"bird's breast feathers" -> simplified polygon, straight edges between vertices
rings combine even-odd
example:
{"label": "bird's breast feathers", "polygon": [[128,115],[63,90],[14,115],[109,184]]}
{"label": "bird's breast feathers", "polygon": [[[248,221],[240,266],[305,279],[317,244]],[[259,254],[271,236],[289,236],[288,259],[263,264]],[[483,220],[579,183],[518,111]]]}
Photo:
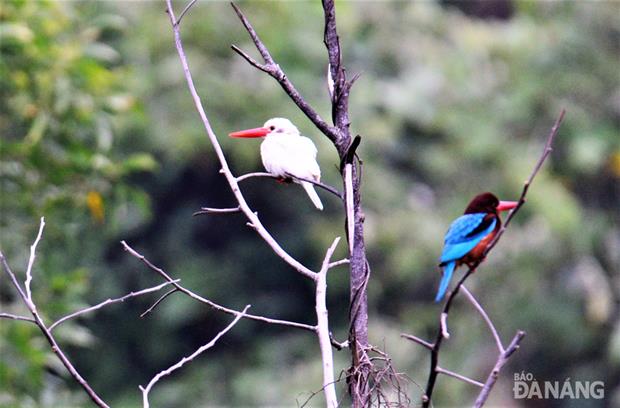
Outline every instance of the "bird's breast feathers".
{"label": "bird's breast feathers", "polygon": [[317,150],[313,142],[308,137],[278,134],[267,136],[261,145],[261,153],[263,164],[268,172],[273,174],[284,177],[287,173],[295,176],[317,180],[317,182],[320,178],[320,169],[316,160]]}

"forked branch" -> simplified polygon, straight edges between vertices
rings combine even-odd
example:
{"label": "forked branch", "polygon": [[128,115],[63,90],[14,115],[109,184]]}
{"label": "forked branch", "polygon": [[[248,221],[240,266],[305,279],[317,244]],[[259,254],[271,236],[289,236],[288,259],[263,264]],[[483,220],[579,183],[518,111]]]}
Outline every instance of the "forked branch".
{"label": "forked branch", "polygon": [[518,350],[520,344],[526,333],[523,331],[518,331],[507,348],[499,354],[497,361],[494,367],[483,386],[474,404],[474,408],[481,408],[489,397],[490,393],[498,378],[501,370],[513,353]]}
{"label": "forked branch", "polygon": [[207,305],[214,309],[227,314],[238,316],[243,313],[243,317],[249,319],[259,321],[266,323],[292,327],[315,332],[316,328],[315,326],[289,321],[269,318],[245,313],[222,306],[210,300],[199,295],[178,283],[178,280],[174,279],[162,269],[153,264],[145,257],[135,250],[124,241],[121,241],[123,248],[130,254],[145,264],[150,269],[154,271],[171,285],[178,291],[197,301]]}
{"label": "forked branch", "polygon": [[175,371],[183,367],[187,363],[192,361],[201,354],[215,345],[218,340],[235,326],[240,319],[245,316],[245,313],[250,306],[251,305],[246,305],[242,312],[234,318],[232,322],[225,328],[218,333],[211,341],[197,349],[194,353],[186,357],[183,357],[180,361],[155,375],[145,387],[139,386],[140,389],[143,395],[143,407],[146,408],[150,407],[149,400],[149,393],[156,383],[162,378],[171,374]]}
{"label": "forked branch", "polygon": [[254,67],[268,74],[274,78],[300,109],[333,143],[337,144],[341,136],[339,130],[335,127],[330,125],[322,119],[320,115],[305,100],[297,90],[279,66],[273,59],[264,43],[260,39],[258,35],[248,20],[237,6],[233,3],[231,3],[234,10],[240,20],[246,29],[256,47],[263,59],[264,63],[259,63],[235,45],[230,47]]}
{"label": "forked branch", "polygon": [[32,270],[35,261],[37,244],[41,239],[45,222],[43,217],[41,217],[39,231],[34,243],[31,247],[30,256],[27,268],[25,284],[26,293],[21,287],[16,276],[11,269],[3,253],[0,250],[0,261],[5,272],[8,276],[22,300],[32,315],[32,319],[21,316],[16,316],[5,313],[3,317],[30,322],[36,324],[48,342],[52,350],[57,356],[73,378],[78,382],[83,389],[97,406],[107,408],[108,406],[104,400],[97,394],[86,380],[80,374],[65,354],[53,335],[40,316],[30,290],[30,285],[33,279]]}

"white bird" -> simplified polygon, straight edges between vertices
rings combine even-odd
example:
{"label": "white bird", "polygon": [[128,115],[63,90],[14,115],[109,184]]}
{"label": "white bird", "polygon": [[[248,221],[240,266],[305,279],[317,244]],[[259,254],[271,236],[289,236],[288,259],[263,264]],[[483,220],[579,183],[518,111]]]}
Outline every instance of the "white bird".
{"label": "white bird", "polygon": [[271,118],[261,127],[230,133],[229,137],[244,138],[252,138],[261,137],[265,138],[260,147],[262,161],[265,168],[271,174],[286,179],[293,176],[295,182],[303,187],[313,203],[319,210],[323,210],[323,205],[314,188],[313,184],[296,178],[303,178],[319,182],[321,173],[316,159],[317,153],[317,148],[309,138],[302,136],[297,128],[286,118]]}

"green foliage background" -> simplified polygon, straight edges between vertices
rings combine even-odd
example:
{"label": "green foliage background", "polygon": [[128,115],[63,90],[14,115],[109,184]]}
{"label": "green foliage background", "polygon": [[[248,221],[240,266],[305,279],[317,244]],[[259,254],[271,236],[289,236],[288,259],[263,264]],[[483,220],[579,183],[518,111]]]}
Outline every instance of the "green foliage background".
{"label": "green foliage background", "polygon": [[[397,369],[409,376],[408,396],[418,402],[427,375],[427,351],[398,337],[404,331],[431,338],[440,307],[432,302],[439,276],[435,265],[446,228],[476,192],[491,190],[504,199],[515,199],[538,157],[552,122],[563,107],[568,110],[553,155],[531,189],[528,202],[490,258],[468,284],[492,316],[505,340],[522,328],[529,334],[502,376],[489,404],[497,406],[540,406],[540,402],[512,400],[512,373],[531,372],[538,381],[605,380],[605,401],[544,401],[544,406],[609,406],[620,403],[620,282],[620,7],[614,2],[514,2],[506,19],[481,18],[447,4],[424,2],[338,2],[337,13],[345,63],[350,73],[362,73],[351,94],[352,131],[361,134],[367,243],[372,270],[369,292],[371,342],[389,353]],[[201,206],[227,206],[233,203],[186,88],[162,2],[43,2],[15,1],[0,4],[1,249],[21,278],[41,215],[48,222],[35,265],[34,297],[47,322],[91,304],[159,283],[156,276],[122,251],[118,242],[123,238],[187,286],[210,299],[237,309],[250,302],[254,313],[311,323],[314,319],[312,287],[275,257],[238,216],[190,217]],[[157,297],[134,299],[61,326],[56,333],[81,372],[112,406],[139,406],[138,385],[208,341],[230,318],[175,294],[146,319],[138,317]],[[261,170],[257,143],[227,139],[228,131],[257,126],[274,115],[288,117],[317,144],[324,182],[340,187],[336,152],[269,77],[253,69],[229,49],[233,43],[254,54],[253,46],[227,3],[198,3],[183,21],[182,30],[191,68],[210,118],[236,174]],[[315,337],[307,333],[242,321],[219,345],[177,374],[162,381],[152,394],[156,406],[293,406],[320,388],[320,361]],[[239,3],[276,59],[307,100],[329,119],[322,13],[319,2],[252,2]],[[0,320],[0,406],[89,406],[86,398],[73,384],[36,329],[23,322]],[[294,256],[316,269],[332,238],[343,235],[343,209],[334,198],[320,192],[327,210],[316,212],[298,186],[282,186],[264,178],[244,182],[244,194],[276,237]],[[442,366],[482,379],[496,360],[493,340],[478,315],[461,299],[451,317],[452,336],[441,356]],[[348,278],[344,267],[330,272],[328,302],[334,336],[344,340],[348,327]],[[477,391],[470,386],[441,376],[435,406],[467,405]],[[4,274],[0,279],[0,312],[26,313]],[[338,370],[347,368],[348,353],[336,353]],[[343,244],[336,256],[346,256]],[[310,405],[321,406],[320,395]]]}

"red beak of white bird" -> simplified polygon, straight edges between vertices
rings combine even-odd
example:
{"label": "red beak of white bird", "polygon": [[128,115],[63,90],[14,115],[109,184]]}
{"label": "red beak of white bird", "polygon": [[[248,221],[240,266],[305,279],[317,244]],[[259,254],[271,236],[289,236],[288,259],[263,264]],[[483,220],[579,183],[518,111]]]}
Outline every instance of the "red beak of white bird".
{"label": "red beak of white bird", "polygon": [[294,181],[303,187],[317,209],[322,210],[323,206],[321,201],[314,188],[314,184],[295,178],[302,178],[319,182],[321,173],[316,159],[317,151],[316,147],[310,139],[301,135],[299,131],[287,118],[274,118],[269,120],[261,127],[234,132],[229,134],[230,137],[239,138],[265,138],[261,144],[260,149],[263,165],[268,172],[276,176],[284,178],[294,177]]}

